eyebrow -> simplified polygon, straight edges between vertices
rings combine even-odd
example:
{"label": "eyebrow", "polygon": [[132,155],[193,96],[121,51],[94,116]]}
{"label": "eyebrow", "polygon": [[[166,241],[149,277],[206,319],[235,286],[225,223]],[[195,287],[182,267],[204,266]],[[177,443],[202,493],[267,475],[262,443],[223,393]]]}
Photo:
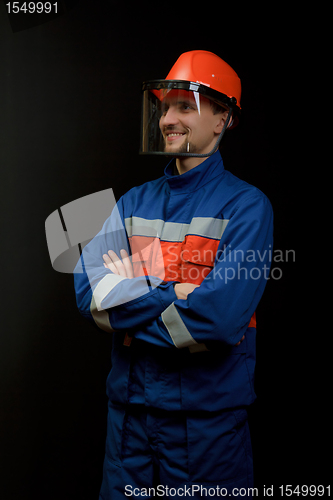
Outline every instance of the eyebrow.
{"label": "eyebrow", "polygon": [[[183,100],[177,100],[175,104],[178,105],[187,105],[195,108],[196,110],[197,108],[197,106],[194,100],[193,101],[191,100],[181,99]],[[167,101],[163,103],[162,108],[169,107],[170,107],[170,102],[167,102]]]}
{"label": "eyebrow", "polygon": [[184,104],[196,107],[196,104],[194,100],[193,101],[189,100],[184,100],[180,101],[177,101],[177,103],[182,104]]}

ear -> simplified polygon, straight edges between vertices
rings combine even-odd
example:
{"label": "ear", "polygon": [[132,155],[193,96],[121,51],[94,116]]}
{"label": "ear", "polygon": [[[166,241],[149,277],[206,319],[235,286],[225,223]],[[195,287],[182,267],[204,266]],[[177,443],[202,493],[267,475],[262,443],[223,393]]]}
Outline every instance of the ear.
{"label": "ear", "polygon": [[[222,130],[226,120],[228,116],[228,112],[227,110],[222,113],[220,113],[216,115],[217,121],[214,131],[214,133],[218,134],[219,135],[220,134]],[[229,127],[231,126],[233,119],[232,121],[232,116],[231,116],[229,125],[227,126]]]}

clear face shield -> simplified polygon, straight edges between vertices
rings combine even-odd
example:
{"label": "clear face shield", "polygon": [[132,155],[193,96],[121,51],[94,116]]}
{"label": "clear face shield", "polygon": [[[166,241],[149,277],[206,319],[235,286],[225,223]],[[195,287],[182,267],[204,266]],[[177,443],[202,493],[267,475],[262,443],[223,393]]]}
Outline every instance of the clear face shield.
{"label": "clear face shield", "polygon": [[213,154],[218,148],[219,144],[226,129],[232,126],[237,113],[237,108],[233,99],[198,83],[176,80],[156,80],[143,83],[143,90],[141,140],[140,154],[158,154],[166,156],[180,157],[184,156],[207,157]]}

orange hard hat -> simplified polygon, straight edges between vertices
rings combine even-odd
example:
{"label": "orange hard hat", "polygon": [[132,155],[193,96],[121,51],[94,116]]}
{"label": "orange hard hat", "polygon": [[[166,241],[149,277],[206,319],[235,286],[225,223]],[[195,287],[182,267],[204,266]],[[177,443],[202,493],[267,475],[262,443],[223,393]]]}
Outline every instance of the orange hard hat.
{"label": "orange hard hat", "polygon": [[[202,50],[195,50],[184,53],[178,58],[165,79],[152,80],[143,82],[142,93],[141,147],[140,152],[144,154],[161,154],[175,156],[184,156],[207,157],[216,151],[226,129],[235,127],[238,123],[241,110],[240,102],[241,94],[241,82],[236,72],[224,61],[214,53]],[[195,145],[188,142],[186,151],[166,151],[165,140],[160,129],[160,119],[163,108],[161,104],[166,96],[170,96],[170,92],[174,92],[178,97],[184,92],[193,96],[198,107],[198,112],[200,116],[200,96],[220,106],[229,112],[223,127],[212,150],[207,153],[200,153],[195,150]],[[215,108],[216,112],[221,113],[220,108]]]}
{"label": "orange hard hat", "polygon": [[165,80],[184,80],[199,83],[216,91],[230,98],[235,98],[237,107],[241,109],[240,103],[241,95],[241,82],[236,72],[224,61],[212,52],[201,50],[193,50],[182,54],[178,59],[168,74]]}

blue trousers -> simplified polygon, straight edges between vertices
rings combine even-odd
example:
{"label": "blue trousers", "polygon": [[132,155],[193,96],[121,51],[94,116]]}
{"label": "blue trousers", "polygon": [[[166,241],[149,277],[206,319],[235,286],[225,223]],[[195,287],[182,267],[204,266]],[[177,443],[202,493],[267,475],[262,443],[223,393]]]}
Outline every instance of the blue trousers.
{"label": "blue trousers", "polygon": [[103,472],[103,478],[99,500],[123,500],[127,498],[163,498],[185,499],[236,497],[253,498],[245,492],[253,487],[253,468],[251,446],[246,409],[236,409],[231,411],[211,412],[170,412],[133,405],[126,407],[109,405],[106,450]]}

